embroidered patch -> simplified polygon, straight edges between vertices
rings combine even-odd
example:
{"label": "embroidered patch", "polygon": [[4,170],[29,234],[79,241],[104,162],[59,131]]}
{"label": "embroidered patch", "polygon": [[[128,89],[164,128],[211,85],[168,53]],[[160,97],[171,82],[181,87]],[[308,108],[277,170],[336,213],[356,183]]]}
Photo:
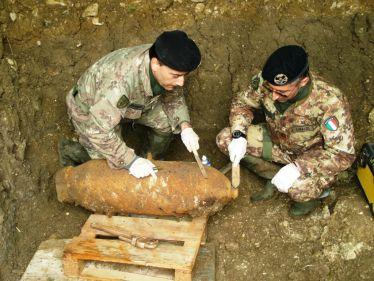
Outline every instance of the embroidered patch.
{"label": "embroidered patch", "polygon": [[335,131],[337,130],[339,126],[339,122],[335,116],[334,116],[327,118],[324,123],[325,127],[330,131]]}
{"label": "embroidered patch", "polygon": [[128,98],[124,95],[118,100],[117,104],[117,108],[121,109],[126,107],[128,106],[130,102]]}
{"label": "embroidered patch", "polygon": [[297,133],[301,133],[311,131],[312,131],[316,128],[314,126],[306,125],[302,126],[293,126],[291,130],[293,131],[291,132]]}

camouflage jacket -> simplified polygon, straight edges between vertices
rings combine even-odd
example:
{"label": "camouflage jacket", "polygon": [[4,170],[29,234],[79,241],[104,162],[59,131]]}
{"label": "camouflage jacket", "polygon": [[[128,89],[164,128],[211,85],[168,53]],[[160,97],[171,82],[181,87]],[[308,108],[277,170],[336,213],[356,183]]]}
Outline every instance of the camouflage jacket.
{"label": "camouflage jacket", "polygon": [[[115,131],[115,127],[119,124],[122,118],[132,119],[134,120],[140,118],[142,114],[152,108],[153,103],[161,101],[162,107],[168,118],[173,131],[184,121],[190,122],[189,114],[182,88],[171,91],[167,91],[163,94],[154,96],[151,87],[149,72],[150,65],[149,50],[150,44],[116,50],[108,54],[95,63],[82,75],[77,83],[78,93],[74,99],[67,98],[68,107],[69,111],[73,112],[72,117],[85,115],[79,121],[85,120],[87,126],[94,124],[100,128],[100,134],[95,134],[94,130],[85,130],[88,132],[93,131],[92,135],[84,135],[99,144],[100,147],[105,147],[105,151],[98,151],[107,156],[108,161],[115,167],[119,168],[126,167],[136,156]],[[74,110],[81,112],[74,114]]]}
{"label": "camouflage jacket", "polygon": [[354,131],[348,104],[346,100],[339,89],[324,82],[318,78],[311,78],[309,93],[305,98],[294,103],[282,113],[277,108],[269,92],[263,85],[264,81],[260,73],[252,78],[251,84],[246,90],[239,93],[233,98],[230,114],[230,120],[231,130],[240,130],[245,134],[254,117],[253,109],[262,109],[265,113],[267,125],[272,142],[276,145],[298,165],[303,175],[319,175],[332,176],[349,167],[355,159],[354,152]]}

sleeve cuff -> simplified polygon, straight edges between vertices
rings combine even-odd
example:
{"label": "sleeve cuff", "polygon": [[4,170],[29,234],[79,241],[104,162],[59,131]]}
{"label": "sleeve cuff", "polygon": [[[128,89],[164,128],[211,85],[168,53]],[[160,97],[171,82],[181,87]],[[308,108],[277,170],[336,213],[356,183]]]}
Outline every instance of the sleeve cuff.
{"label": "sleeve cuff", "polygon": [[128,170],[133,163],[139,158],[141,158],[139,156],[135,156],[133,160],[130,160],[132,161],[123,167],[124,168]]}

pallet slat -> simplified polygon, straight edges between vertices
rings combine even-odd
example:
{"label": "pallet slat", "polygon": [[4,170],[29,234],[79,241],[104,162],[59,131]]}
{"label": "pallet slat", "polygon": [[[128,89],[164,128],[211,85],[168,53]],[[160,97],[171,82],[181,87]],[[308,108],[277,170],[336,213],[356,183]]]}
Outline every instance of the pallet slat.
{"label": "pallet slat", "polygon": [[133,273],[113,270],[107,269],[103,269],[92,267],[87,267],[89,268],[85,268],[82,272],[81,277],[86,279],[101,280],[111,280],[109,281],[117,280],[121,280],[142,281],[168,281],[172,280],[172,279],[165,277],[149,276],[137,273]]}
{"label": "pallet slat", "polygon": [[[55,239],[42,242],[23,275],[20,281],[49,281],[54,280],[63,281],[102,280],[137,280],[152,281],[166,281],[175,280],[174,270],[149,267],[110,263],[96,262],[86,262],[80,277],[70,277],[64,276],[62,267],[63,247],[71,241],[70,239],[62,240],[53,240]],[[193,281],[215,281],[215,253],[213,244],[208,244],[207,246],[200,248],[200,252],[197,258],[193,273]]]}
{"label": "pallet slat", "polygon": [[[83,227],[80,236],[74,238],[65,246],[63,259],[64,271],[66,275],[78,277],[100,275],[106,276],[105,270],[100,270],[92,269],[90,273],[84,265],[88,261],[93,261],[104,262],[142,266],[165,269],[173,269],[175,274],[175,281],[192,281],[192,270],[206,229],[207,217],[194,218],[190,221],[178,221],[161,218],[137,217],[131,217],[117,216],[109,217],[102,215],[91,215]],[[136,236],[161,240],[155,249],[142,249],[117,239],[109,239],[115,235],[112,235],[90,227],[93,223],[100,224],[109,229],[119,230],[129,236]],[[145,280],[137,273],[130,273],[138,275],[133,275],[133,279],[126,278],[132,280]],[[114,277],[113,280],[116,280],[116,272],[112,272]],[[155,281],[158,279],[149,279],[149,281]]]}
{"label": "pallet slat", "polygon": [[116,240],[98,239],[75,237],[65,248],[64,252],[67,257],[73,257],[79,260],[91,260],[142,265],[147,265],[165,268],[184,269],[186,270],[191,269],[191,263],[193,263],[196,249],[189,247],[167,244],[169,245],[160,244],[156,249],[143,249],[137,248],[125,242]]}
{"label": "pallet slat", "polygon": [[149,237],[156,239],[170,241],[186,241],[199,239],[199,233],[205,229],[206,221],[207,219],[203,217],[199,218],[194,218],[191,222],[185,221],[176,221],[164,219],[129,217],[114,216],[110,218],[104,215],[94,215],[89,218],[82,229],[81,235],[83,236],[92,237],[98,234],[105,236],[105,233],[95,230],[90,227],[91,223],[98,223],[121,228],[126,230],[130,233],[134,235]]}

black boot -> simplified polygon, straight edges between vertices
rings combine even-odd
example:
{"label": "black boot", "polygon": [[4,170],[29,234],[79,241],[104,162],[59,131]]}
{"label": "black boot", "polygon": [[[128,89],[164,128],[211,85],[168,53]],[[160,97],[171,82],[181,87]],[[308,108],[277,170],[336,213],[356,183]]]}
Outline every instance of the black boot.
{"label": "black boot", "polygon": [[79,142],[74,141],[66,139],[61,139],[58,145],[59,161],[62,166],[76,166],[86,162],[90,160],[91,159],[86,150]]}
{"label": "black boot", "polygon": [[272,184],[270,180],[268,180],[264,187],[258,192],[255,193],[250,196],[251,203],[252,202],[254,202],[267,200],[272,198],[275,194],[276,189],[275,185]]}
{"label": "black boot", "polygon": [[240,164],[252,172],[263,178],[271,180],[280,169],[282,167],[272,162],[267,161],[260,158],[248,155],[241,160]]}
{"label": "black boot", "polygon": [[148,142],[147,146],[143,148],[141,153],[139,154],[143,157],[147,158],[147,154],[151,152],[152,158],[152,159],[157,160],[163,160],[168,149],[174,137],[173,133],[168,133],[158,132],[154,130],[148,132]]}
{"label": "black boot", "polygon": [[309,214],[321,205],[321,200],[317,199],[313,199],[305,202],[293,202],[289,211],[289,214],[292,216],[296,217],[303,216]]}

